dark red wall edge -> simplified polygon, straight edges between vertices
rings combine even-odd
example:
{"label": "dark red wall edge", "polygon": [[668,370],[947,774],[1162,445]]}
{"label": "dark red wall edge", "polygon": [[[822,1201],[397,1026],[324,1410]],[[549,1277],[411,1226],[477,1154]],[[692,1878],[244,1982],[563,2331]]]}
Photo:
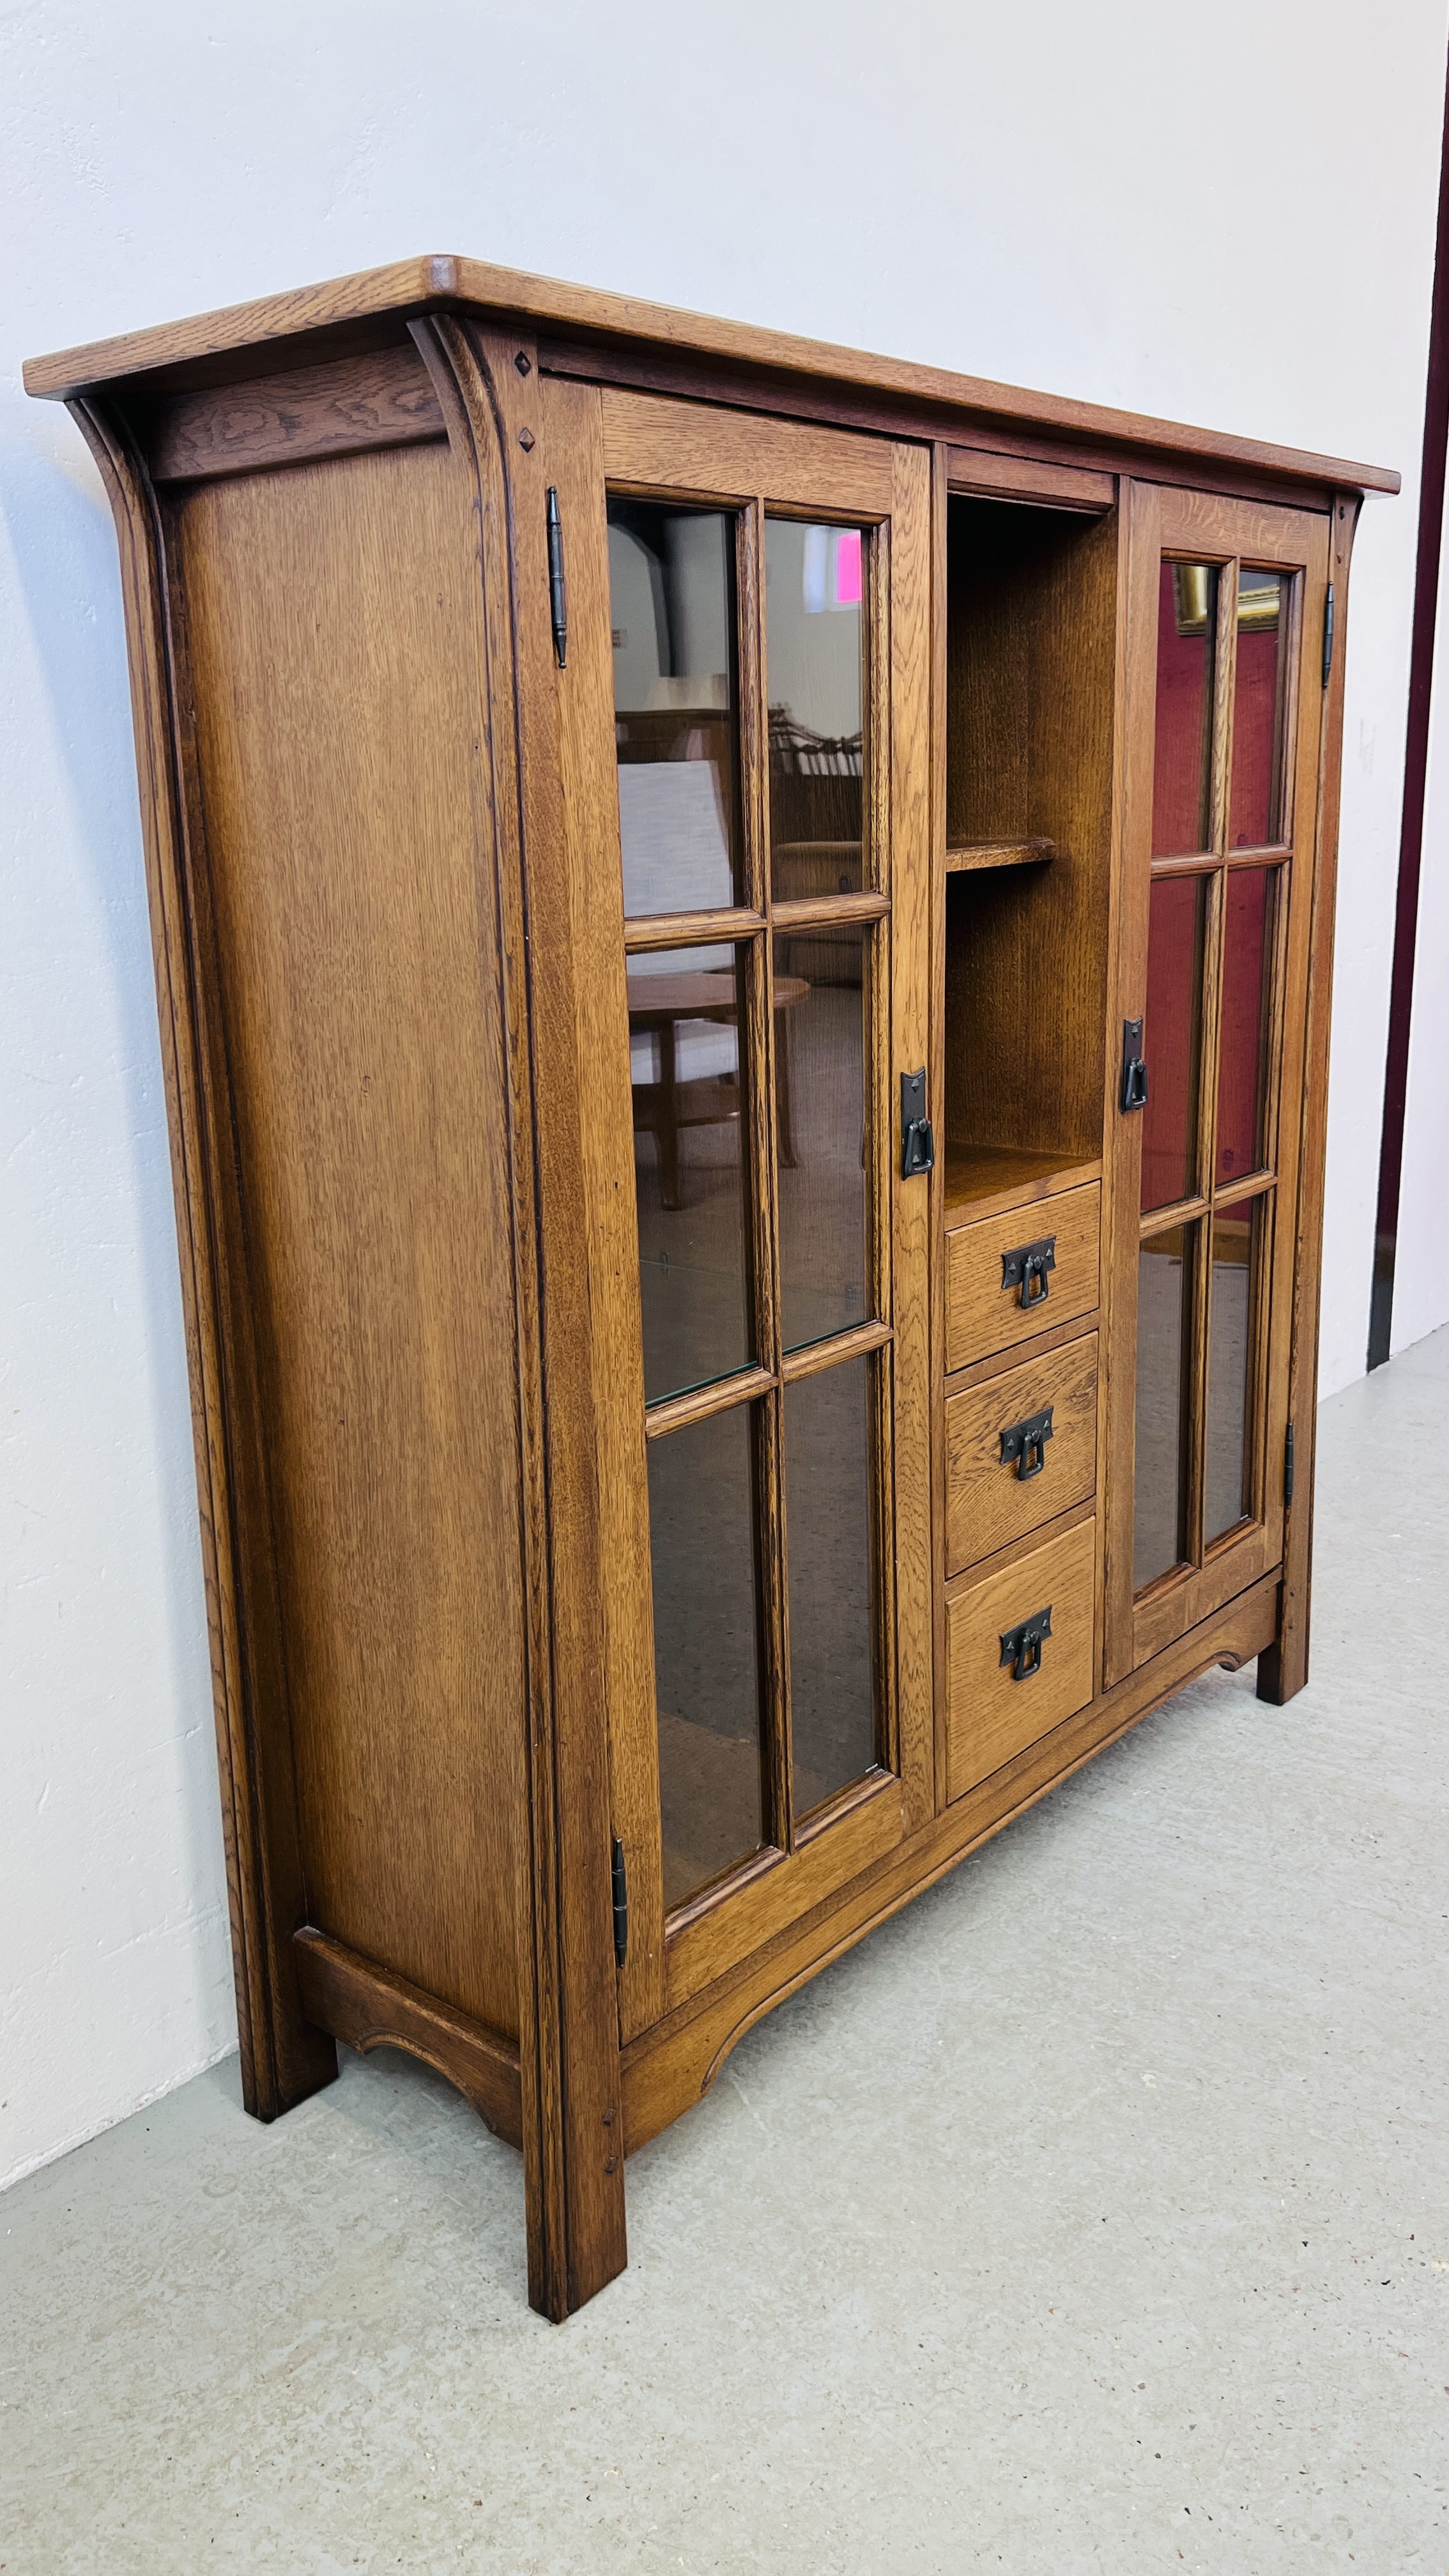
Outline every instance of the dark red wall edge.
{"label": "dark red wall edge", "polygon": [[1423,833],[1425,793],[1449,431],[1449,92],[1447,88],[1429,341],[1406,740],[1406,754],[1376,1226],[1375,1256],[1367,1363],[1370,1371],[1389,1358],[1401,1180],[1405,1108]]}

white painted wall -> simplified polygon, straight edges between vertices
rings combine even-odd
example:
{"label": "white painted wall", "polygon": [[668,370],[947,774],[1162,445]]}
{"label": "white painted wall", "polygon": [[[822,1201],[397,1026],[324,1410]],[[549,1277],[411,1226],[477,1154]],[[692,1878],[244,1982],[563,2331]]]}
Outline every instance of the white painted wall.
{"label": "white painted wall", "polygon": [[[739,0],[732,10],[485,0],[149,0],[144,10],[20,0],[0,16],[0,500],[0,1122],[0,2180],[14,2177],[179,2081],[232,2044],[233,2027],[180,1314],[114,547],[98,481],[65,414],[20,396],[21,356],[426,250],[453,250],[1022,383],[1400,466],[1411,489],[1366,507],[1353,580],[1323,1351],[1326,1390],[1362,1371],[1366,1339],[1447,0],[1386,0],[1369,28],[1351,0],[1222,0],[1206,15],[1146,1]],[[1449,1086],[1445,1013],[1431,1025],[1449,912],[1449,756],[1439,747],[1413,1084],[1406,1192],[1442,1150]],[[1423,1333],[1449,1313],[1445,1244],[1432,1267],[1401,1261],[1401,1332]]]}

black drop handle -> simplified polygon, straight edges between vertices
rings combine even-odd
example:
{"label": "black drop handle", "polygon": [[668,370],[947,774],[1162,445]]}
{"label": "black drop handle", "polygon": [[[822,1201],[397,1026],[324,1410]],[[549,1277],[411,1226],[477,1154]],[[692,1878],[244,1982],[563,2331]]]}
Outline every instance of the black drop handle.
{"label": "black drop handle", "polygon": [[1025,1310],[1046,1301],[1049,1295],[1049,1274],[1055,1267],[1055,1235],[1014,1249],[1002,1256],[1002,1288],[1017,1288],[1019,1305]]}
{"label": "black drop handle", "polygon": [[1000,1666],[1011,1665],[1013,1683],[1035,1676],[1041,1670],[1043,1641],[1051,1636],[1051,1604],[1000,1636]]}
{"label": "black drop handle", "polygon": [[902,1177],[908,1178],[927,1173],[934,1167],[935,1158],[932,1126],[926,1111],[926,1071],[924,1067],[914,1072],[900,1075],[901,1095]]}
{"label": "black drop handle", "polygon": [[1003,1464],[1016,1464],[1017,1481],[1029,1481],[1041,1473],[1045,1464],[1045,1445],[1053,1436],[1053,1406],[1049,1405],[1000,1432],[1000,1459]]}
{"label": "black drop handle", "polygon": [[1120,1105],[1123,1113],[1144,1108],[1148,1098],[1148,1068],[1142,1053],[1144,1026],[1143,1017],[1124,1021]]}

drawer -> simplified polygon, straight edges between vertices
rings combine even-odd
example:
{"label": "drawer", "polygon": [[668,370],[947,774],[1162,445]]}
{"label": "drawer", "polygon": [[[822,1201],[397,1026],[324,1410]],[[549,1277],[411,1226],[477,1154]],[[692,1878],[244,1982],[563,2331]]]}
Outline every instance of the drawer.
{"label": "drawer", "polygon": [[[1012,1566],[948,1598],[946,1610],[947,1799],[959,1797],[1088,1704],[1094,1694],[1096,1522],[1091,1520],[1017,1560]],[[1050,1609],[1050,1632],[1040,1642],[1038,1667],[1016,1678],[1016,1665],[1003,1661],[1003,1637]]]}
{"label": "drawer", "polygon": [[[1027,1536],[1046,1521],[1093,1496],[1096,1485],[1098,1336],[1095,1331],[949,1398],[945,1407],[947,1499],[947,1570],[948,1576]],[[1023,1454],[1002,1459],[1002,1434],[1033,1425],[1049,1410],[1051,1433]]]}
{"label": "drawer", "polygon": [[[949,1374],[1051,1326],[1096,1309],[1099,1293],[1100,1184],[1093,1183],[948,1233],[946,1240],[946,1368]],[[1050,1254],[1051,1268],[1033,1265],[1026,1281],[1003,1277],[1012,1254],[1027,1254],[1038,1245]],[[1021,1304],[1024,1287],[1030,1300]]]}

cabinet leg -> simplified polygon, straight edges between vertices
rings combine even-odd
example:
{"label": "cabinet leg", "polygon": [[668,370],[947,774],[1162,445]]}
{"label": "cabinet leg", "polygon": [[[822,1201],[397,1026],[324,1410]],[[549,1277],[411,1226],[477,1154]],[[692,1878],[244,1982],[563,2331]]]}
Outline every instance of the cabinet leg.
{"label": "cabinet leg", "polygon": [[1257,1660],[1256,1693],[1259,1700],[1279,1707],[1294,1697],[1307,1683],[1309,1667],[1308,1599],[1305,1591],[1294,1598],[1284,1586],[1280,1591],[1280,1613],[1278,1634],[1272,1644],[1261,1652]]}
{"label": "cabinet leg", "polygon": [[336,2043],[327,2032],[304,2018],[290,1957],[275,1949],[269,1964],[273,1974],[264,1978],[255,1976],[255,1959],[249,1964],[240,1952],[236,1958],[239,2046],[243,2106],[250,2116],[268,2124],[336,2080],[339,2070]]}

